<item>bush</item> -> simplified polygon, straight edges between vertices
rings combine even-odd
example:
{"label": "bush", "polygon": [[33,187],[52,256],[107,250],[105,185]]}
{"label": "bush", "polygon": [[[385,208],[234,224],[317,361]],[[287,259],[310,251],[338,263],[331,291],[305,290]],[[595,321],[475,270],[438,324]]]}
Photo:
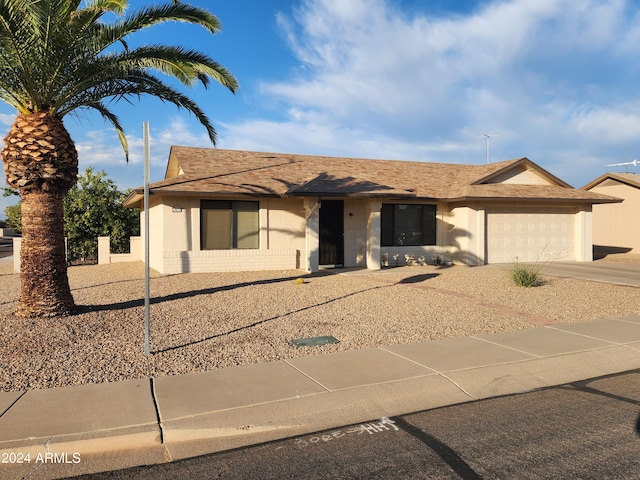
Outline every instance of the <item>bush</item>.
{"label": "bush", "polygon": [[517,260],[515,261],[509,272],[511,278],[517,286],[524,287],[533,287],[541,285],[544,283],[543,279],[540,273],[540,267],[537,263],[533,265],[525,265],[519,264]]}

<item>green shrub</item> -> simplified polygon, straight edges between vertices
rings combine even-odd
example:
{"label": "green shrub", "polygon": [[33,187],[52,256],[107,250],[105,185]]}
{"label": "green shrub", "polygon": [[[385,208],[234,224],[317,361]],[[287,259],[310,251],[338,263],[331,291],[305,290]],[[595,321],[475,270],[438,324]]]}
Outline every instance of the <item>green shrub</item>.
{"label": "green shrub", "polygon": [[524,287],[533,287],[538,286],[544,283],[543,279],[540,273],[540,268],[537,264],[531,265],[525,265],[519,264],[517,260],[511,268],[509,272],[511,278],[517,286]]}

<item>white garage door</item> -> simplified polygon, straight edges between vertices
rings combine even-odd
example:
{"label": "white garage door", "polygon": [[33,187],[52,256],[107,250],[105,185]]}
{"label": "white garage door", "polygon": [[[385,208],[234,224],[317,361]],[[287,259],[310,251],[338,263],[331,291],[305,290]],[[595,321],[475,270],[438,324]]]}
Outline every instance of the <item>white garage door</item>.
{"label": "white garage door", "polygon": [[522,262],[574,260],[574,235],[575,213],[568,211],[555,210],[547,212],[539,211],[491,211],[487,212],[487,263],[512,263],[516,261]]}

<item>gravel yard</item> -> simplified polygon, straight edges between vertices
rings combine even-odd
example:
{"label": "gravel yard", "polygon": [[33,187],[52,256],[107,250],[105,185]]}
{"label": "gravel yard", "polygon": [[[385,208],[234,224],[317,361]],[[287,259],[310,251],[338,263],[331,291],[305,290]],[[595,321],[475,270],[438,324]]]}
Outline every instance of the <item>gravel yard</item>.
{"label": "gravel yard", "polygon": [[[505,269],[493,267],[400,267],[376,272],[335,270],[313,275],[295,271],[168,275],[151,275],[151,356],[144,357],[143,263],[137,263],[69,267],[71,290],[82,312],[71,317],[39,320],[21,320],[12,315],[19,290],[19,278],[8,263],[0,264],[0,386],[5,391],[116,381],[144,377],[170,375],[347,350],[529,328],[552,323],[564,323],[635,314],[640,312],[640,289],[550,276],[542,287],[520,288],[512,284]],[[340,340],[340,344],[298,348],[289,345],[290,339],[331,335]],[[297,277],[304,277],[305,284],[294,283]]]}

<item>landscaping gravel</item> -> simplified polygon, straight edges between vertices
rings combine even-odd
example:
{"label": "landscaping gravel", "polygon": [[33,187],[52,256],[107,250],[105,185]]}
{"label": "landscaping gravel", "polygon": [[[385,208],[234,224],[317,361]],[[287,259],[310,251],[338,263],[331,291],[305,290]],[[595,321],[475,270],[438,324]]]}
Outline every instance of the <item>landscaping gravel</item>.
{"label": "landscaping gravel", "polygon": [[[9,391],[117,381],[145,377],[171,375],[377,346],[409,343],[535,327],[546,324],[574,322],[636,314],[640,312],[640,289],[565,278],[547,277],[545,284],[531,289],[514,286],[506,269],[491,267],[398,267],[375,272],[364,270],[331,270],[312,275],[297,271],[191,274],[163,276],[153,273],[151,283],[151,356],[143,355],[144,331],[144,266],[141,262],[69,267],[71,291],[82,312],[71,317],[21,320],[13,315],[19,290],[19,275],[13,274],[11,264],[0,263],[0,390]],[[321,346],[297,348],[288,343],[292,339],[332,335],[341,343]],[[304,277],[304,284],[294,281]]]}

